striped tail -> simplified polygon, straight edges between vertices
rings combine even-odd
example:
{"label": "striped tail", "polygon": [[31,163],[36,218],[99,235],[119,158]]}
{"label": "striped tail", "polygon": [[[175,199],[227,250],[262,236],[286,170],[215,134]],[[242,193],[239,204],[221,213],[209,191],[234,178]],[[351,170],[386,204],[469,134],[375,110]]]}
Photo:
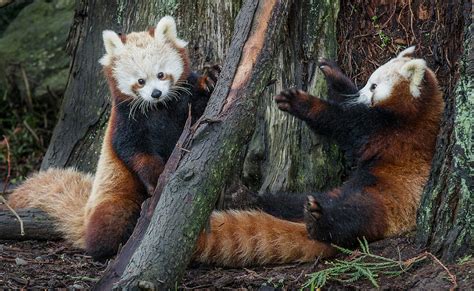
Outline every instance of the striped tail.
{"label": "striped tail", "polygon": [[57,229],[63,234],[65,239],[70,242],[76,247],[80,248],[84,248],[84,219],[85,205],[90,194],[92,185],[93,177],[90,175],[81,173],[73,169],[51,169],[39,172],[29,178],[10,195],[8,201],[9,205],[15,208],[38,208],[48,213],[51,217],[55,219]]}
{"label": "striped tail", "polygon": [[312,240],[308,236],[305,224],[288,221],[277,218],[261,211],[231,211],[213,212],[210,219],[211,225],[209,231],[204,230],[199,237],[193,259],[198,262],[236,267],[253,265],[276,264],[295,262],[307,262],[312,261],[319,257],[329,257],[336,253],[335,249],[328,244]]}

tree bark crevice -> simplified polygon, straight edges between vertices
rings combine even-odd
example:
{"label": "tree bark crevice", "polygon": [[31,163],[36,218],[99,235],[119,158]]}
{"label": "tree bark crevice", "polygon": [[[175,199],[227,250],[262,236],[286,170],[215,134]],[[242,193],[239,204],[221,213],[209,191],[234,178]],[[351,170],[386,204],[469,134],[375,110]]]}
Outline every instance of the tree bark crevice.
{"label": "tree bark crevice", "polygon": [[444,120],[438,141],[437,150],[433,160],[433,166],[428,183],[425,187],[417,217],[417,242],[423,247],[428,247],[431,251],[446,261],[451,262],[465,254],[472,253],[474,248],[473,234],[474,222],[474,197],[473,168],[474,170],[472,139],[472,125],[474,121],[471,110],[474,106],[474,91],[473,66],[472,62],[473,56],[473,34],[474,26],[471,21],[470,9],[464,12],[465,30],[463,47],[464,51],[459,61],[460,67],[460,73],[459,78],[451,96],[447,96],[448,100]]}
{"label": "tree bark crevice", "polygon": [[[191,257],[197,237],[207,220],[222,190],[242,164],[245,146],[253,132],[255,111],[255,99],[266,86],[271,73],[271,63],[272,55],[276,49],[276,37],[286,16],[287,1],[246,1],[236,19],[236,28],[232,41],[220,78],[202,119],[197,121],[199,126],[193,130],[186,130],[180,139],[184,145],[189,144],[187,149],[191,151],[183,154],[176,149],[170,160],[176,160],[177,167],[175,172],[169,175],[165,186],[161,179],[152,201],[156,201],[157,195],[161,195],[155,209],[150,203],[146,214],[153,212],[149,225],[141,218],[133,235],[117,258],[114,265],[127,265],[124,270],[109,268],[95,289],[115,287],[124,288],[136,288],[142,281],[149,282],[157,289],[173,288],[183,273]],[[221,122],[205,122],[207,117]],[[164,173],[168,171],[168,162]]]}

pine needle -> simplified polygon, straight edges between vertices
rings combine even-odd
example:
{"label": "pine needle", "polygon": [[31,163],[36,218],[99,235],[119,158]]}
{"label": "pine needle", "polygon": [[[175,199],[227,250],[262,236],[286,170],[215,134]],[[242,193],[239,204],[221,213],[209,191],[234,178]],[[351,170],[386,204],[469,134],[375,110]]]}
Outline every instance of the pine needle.
{"label": "pine needle", "polygon": [[379,275],[398,276],[405,272],[416,263],[426,258],[426,256],[421,256],[404,261],[387,258],[371,254],[367,240],[365,238],[359,240],[360,250],[351,250],[334,245],[334,247],[344,254],[349,255],[349,258],[345,260],[335,260],[326,263],[332,267],[307,275],[310,279],[303,285],[303,289],[308,288],[314,290],[321,288],[330,280],[346,283],[351,283],[363,279],[369,280],[374,287],[379,288],[377,280]]}

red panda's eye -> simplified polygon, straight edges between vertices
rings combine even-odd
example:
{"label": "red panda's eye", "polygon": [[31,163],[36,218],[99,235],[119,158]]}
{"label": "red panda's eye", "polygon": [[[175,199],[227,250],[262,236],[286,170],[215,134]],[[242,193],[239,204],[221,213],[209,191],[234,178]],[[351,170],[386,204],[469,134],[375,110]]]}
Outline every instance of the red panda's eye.
{"label": "red panda's eye", "polygon": [[370,91],[374,91],[376,89],[377,85],[378,84],[372,84],[370,88]]}
{"label": "red panda's eye", "polygon": [[145,80],[143,79],[138,79],[138,84],[143,85],[145,84]]}
{"label": "red panda's eye", "polygon": [[160,79],[160,80],[164,78],[165,77],[163,72],[159,72],[157,75],[158,79]]}

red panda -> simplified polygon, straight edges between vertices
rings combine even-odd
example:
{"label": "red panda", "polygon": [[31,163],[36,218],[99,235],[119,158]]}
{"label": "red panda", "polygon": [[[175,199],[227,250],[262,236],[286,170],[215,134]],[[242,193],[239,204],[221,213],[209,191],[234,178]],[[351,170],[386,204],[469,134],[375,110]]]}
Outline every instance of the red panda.
{"label": "red panda", "polygon": [[[211,215],[210,228],[199,235],[193,259],[194,261],[235,267],[248,265],[313,261],[317,256],[328,257],[336,253],[331,243],[351,247],[359,238],[364,237],[371,241],[401,233],[414,228],[416,212],[423,187],[428,177],[443,108],[442,96],[434,73],[428,69],[424,60],[410,58],[415,48],[408,48],[373,73],[365,87],[358,91],[354,84],[331,61],[321,60],[320,65],[328,83],[330,99],[326,101],[295,89],[286,90],[274,97],[278,108],[304,120],[315,133],[331,137],[339,144],[356,166],[349,178],[339,187],[323,193],[300,193],[292,194],[293,203],[288,203],[286,211],[279,203],[283,200],[277,195],[266,195],[261,200],[261,210],[231,211],[215,212]],[[82,175],[78,179],[72,171],[70,181],[51,181],[47,171],[28,181],[13,194],[9,201],[25,206],[35,206],[36,201],[30,194],[36,187],[42,194],[51,193],[38,185],[48,185],[58,193],[65,192],[71,183],[81,180],[85,189],[92,187],[89,180]],[[66,237],[81,242],[85,227],[79,223],[74,224],[74,218],[87,216],[85,206],[71,195],[56,195],[54,199],[75,202],[79,205],[58,211],[55,200],[45,200],[53,207],[53,211],[46,209],[50,213],[56,212],[62,215],[55,216],[66,229]],[[123,212],[123,205],[108,209],[110,217]],[[77,214],[64,217],[64,210]],[[109,226],[112,231],[117,229],[113,226]],[[90,201],[98,201],[91,196]],[[79,185],[73,190],[78,192]]]}
{"label": "red panda", "polygon": [[203,112],[216,80],[219,69],[216,65],[204,77],[190,71],[188,54],[185,48],[187,43],[177,37],[176,26],[173,18],[168,16],[161,19],[155,28],[142,32],[134,32],[123,36],[111,31],[103,31],[103,37],[106,53],[100,60],[110,89],[112,102],[111,112],[104,139],[95,178],[69,169],[64,170],[54,169],[39,173],[28,180],[10,195],[9,202],[13,207],[37,207],[43,209],[58,220],[58,229],[64,233],[65,238],[77,247],[84,248],[94,259],[102,259],[110,257],[116,253],[120,244],[125,243],[132,232],[139,215],[142,202],[153,192],[159,177],[182,131],[188,115],[188,104],[191,104],[192,119],[196,120]]}
{"label": "red panda", "polygon": [[[372,241],[399,234],[414,228],[416,215],[423,187],[428,177],[444,105],[441,92],[434,73],[428,69],[424,60],[411,58],[415,47],[410,47],[376,70],[370,77],[366,85],[359,91],[334,63],[323,59],[319,63],[328,83],[330,99],[326,101],[295,89],[285,90],[274,97],[278,108],[304,121],[316,133],[331,137],[343,148],[355,166],[350,176],[341,186],[326,192],[289,194],[297,203],[290,203],[285,211],[281,210],[279,195],[266,195],[262,198],[261,210],[217,212],[211,215],[211,229],[200,234],[194,256],[195,261],[231,266],[241,266],[258,264],[312,261],[319,256],[328,257],[336,253],[330,243],[342,246],[352,246],[362,237]],[[285,220],[290,218],[299,222]]]}

